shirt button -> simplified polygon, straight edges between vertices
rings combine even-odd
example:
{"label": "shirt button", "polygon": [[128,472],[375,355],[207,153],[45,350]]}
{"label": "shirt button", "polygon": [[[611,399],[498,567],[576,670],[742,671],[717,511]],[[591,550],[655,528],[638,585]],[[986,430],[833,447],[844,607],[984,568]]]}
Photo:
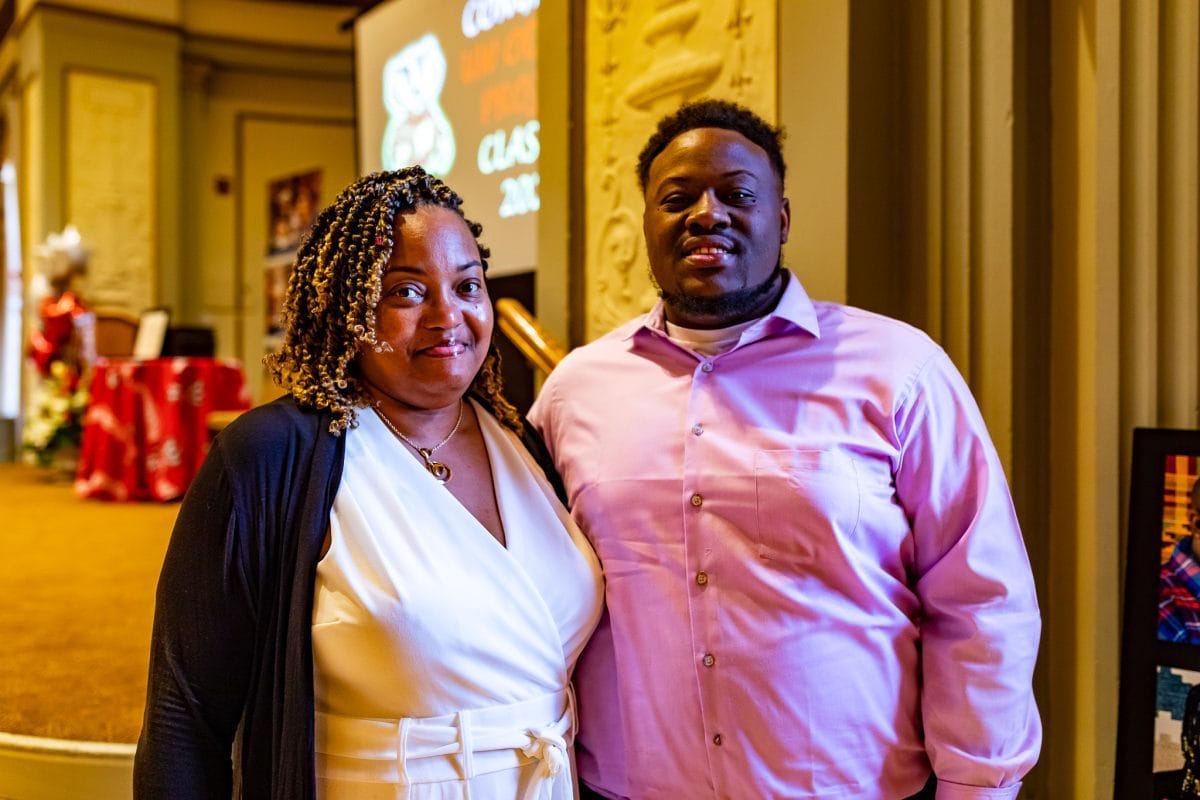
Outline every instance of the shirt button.
{"label": "shirt button", "polygon": [[713,371],[714,367],[712,363],[707,361],[702,363],[701,368],[701,372],[709,373]]}
{"label": "shirt button", "polygon": [[711,654],[705,654],[702,660],[703,665],[706,667],[710,667],[714,666],[715,662],[715,657]]}
{"label": "shirt button", "polygon": [[691,431],[694,435],[699,436],[704,432],[704,428],[702,424],[698,423],[692,426]]}
{"label": "shirt button", "polygon": [[714,735],[712,740],[714,745],[718,746],[722,746],[722,735],[719,733]]}
{"label": "shirt button", "polygon": [[703,497],[698,493],[696,493],[691,496],[690,501],[692,506],[697,507],[702,506],[703,502]]}
{"label": "shirt button", "polygon": [[706,572],[701,571],[697,574],[695,579],[697,584],[701,586],[705,586],[709,581],[709,577]]}

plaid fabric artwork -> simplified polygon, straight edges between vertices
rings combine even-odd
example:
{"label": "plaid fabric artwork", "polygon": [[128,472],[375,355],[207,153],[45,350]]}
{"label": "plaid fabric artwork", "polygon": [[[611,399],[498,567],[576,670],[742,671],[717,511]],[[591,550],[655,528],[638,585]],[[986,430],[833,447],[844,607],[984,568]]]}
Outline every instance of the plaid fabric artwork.
{"label": "plaid fabric artwork", "polygon": [[1199,543],[1189,534],[1188,517],[1191,488],[1197,473],[1197,458],[1193,456],[1167,455],[1164,473],[1164,507],[1162,525],[1162,543],[1165,551],[1163,565],[1160,572],[1158,611],[1158,639],[1165,641],[1200,645],[1200,558],[1192,548]]}
{"label": "plaid fabric artwork", "polygon": [[1167,455],[1165,461],[1163,492],[1163,522],[1160,563],[1167,561],[1179,539],[1188,535],[1187,520],[1190,490],[1198,475],[1198,457],[1194,455]]}

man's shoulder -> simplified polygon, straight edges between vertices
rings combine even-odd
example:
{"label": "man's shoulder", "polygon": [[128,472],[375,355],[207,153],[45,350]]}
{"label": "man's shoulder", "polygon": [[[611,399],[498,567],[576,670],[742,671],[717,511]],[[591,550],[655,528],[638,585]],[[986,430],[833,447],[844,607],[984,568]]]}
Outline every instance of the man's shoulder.
{"label": "man's shoulder", "polygon": [[632,351],[631,341],[634,334],[645,325],[646,315],[641,315],[618,326],[612,330],[592,341],[576,347],[571,350],[552,374],[556,374],[565,367],[567,371],[590,368],[597,363],[624,356]]}
{"label": "man's shoulder", "polygon": [[939,344],[921,329],[901,320],[849,305],[830,302],[814,302],[821,338],[833,351],[838,359],[861,359],[883,369],[890,367],[906,374],[927,363],[935,356],[943,352]]}
{"label": "man's shoulder", "polygon": [[829,333],[841,336],[873,336],[905,348],[920,347],[938,347],[926,332],[911,324],[898,319],[850,305],[826,301],[813,301],[822,335]]}
{"label": "man's shoulder", "polygon": [[646,316],[642,315],[623,324],[589,343],[573,348],[553,370],[544,383],[532,414],[536,424],[542,412],[538,410],[552,400],[572,404],[582,401],[608,402],[601,397],[609,397],[611,392],[620,392],[625,382],[620,379],[629,375],[629,370],[639,358],[635,353],[634,336],[644,323]]}

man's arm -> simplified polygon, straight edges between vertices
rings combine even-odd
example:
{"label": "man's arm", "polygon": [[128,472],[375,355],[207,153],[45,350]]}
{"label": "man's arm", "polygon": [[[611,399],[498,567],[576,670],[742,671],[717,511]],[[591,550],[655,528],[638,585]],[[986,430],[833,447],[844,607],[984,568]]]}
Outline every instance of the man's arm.
{"label": "man's arm", "polygon": [[926,748],[938,779],[937,800],[1016,797],[1022,776],[1036,763],[1041,744],[1041,725],[1031,688],[1040,632],[1040,616],[1030,567],[1002,468],[970,391],[945,354],[939,351],[924,367],[895,414],[896,433],[902,449],[896,480],[897,493],[912,525],[915,547],[914,579],[922,605],[922,707]]}
{"label": "man's arm", "polygon": [[554,452],[556,445],[553,414],[555,405],[554,395],[556,382],[554,372],[546,380],[528,412],[527,421],[542,442],[546,455],[553,461]]}

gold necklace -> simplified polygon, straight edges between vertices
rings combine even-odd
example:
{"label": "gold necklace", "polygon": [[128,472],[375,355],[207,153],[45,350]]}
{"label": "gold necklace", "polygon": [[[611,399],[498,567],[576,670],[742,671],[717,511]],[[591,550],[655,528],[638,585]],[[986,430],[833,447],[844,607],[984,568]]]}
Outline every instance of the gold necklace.
{"label": "gold necklace", "polygon": [[446,463],[431,459],[433,453],[451,440],[459,430],[463,420],[465,403],[460,398],[460,405],[457,420],[451,432],[439,442],[431,447],[426,448],[420,446],[399,430],[383,412],[376,406],[371,407],[390,431],[403,442],[415,450],[423,460],[426,470],[437,480],[443,484],[450,480],[452,476],[452,469]]}

